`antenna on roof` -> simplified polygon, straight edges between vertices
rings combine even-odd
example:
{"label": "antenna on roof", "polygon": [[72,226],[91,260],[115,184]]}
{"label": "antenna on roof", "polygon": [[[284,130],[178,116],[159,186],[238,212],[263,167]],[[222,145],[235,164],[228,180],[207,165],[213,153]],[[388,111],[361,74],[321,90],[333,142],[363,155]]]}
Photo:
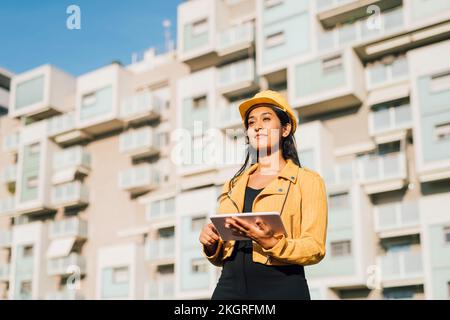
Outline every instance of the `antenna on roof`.
{"label": "antenna on roof", "polygon": [[164,19],[162,24],[164,28],[165,46],[166,51],[172,51],[173,49],[173,42],[171,38],[170,28],[171,26],[171,21],[168,19]]}

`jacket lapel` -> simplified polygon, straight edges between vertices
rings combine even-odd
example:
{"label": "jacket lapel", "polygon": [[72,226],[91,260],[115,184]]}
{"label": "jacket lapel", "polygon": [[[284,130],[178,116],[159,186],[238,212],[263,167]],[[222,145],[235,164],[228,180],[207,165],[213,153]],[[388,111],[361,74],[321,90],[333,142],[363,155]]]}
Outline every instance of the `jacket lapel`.
{"label": "jacket lapel", "polygon": [[[280,194],[285,194],[287,190],[287,184],[285,180],[291,180],[294,184],[297,178],[298,166],[290,159],[288,159],[286,165],[279,174],[278,177],[274,178],[257,196],[254,201],[255,203],[259,198],[267,195]],[[249,175],[255,171],[258,167],[260,163],[255,163],[247,169],[237,181],[235,186],[231,190],[229,195],[231,199],[235,202],[239,209],[239,212],[243,212],[245,193],[249,178]]]}

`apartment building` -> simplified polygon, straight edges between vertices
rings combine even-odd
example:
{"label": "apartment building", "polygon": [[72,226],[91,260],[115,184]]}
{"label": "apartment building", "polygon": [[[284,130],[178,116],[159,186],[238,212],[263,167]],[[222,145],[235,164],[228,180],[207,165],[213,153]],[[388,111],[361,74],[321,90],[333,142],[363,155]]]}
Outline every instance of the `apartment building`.
{"label": "apartment building", "polygon": [[75,78],[48,64],[15,76],[0,70],[0,109],[1,167],[0,206],[0,297],[12,299],[209,299],[221,272],[203,258],[197,235],[216,208],[216,199],[223,185],[243,164],[245,153],[242,123],[236,106],[259,90],[269,88],[285,94],[298,116],[297,145],[302,165],[320,173],[326,181],[329,207],[327,254],[321,264],[305,267],[313,299],[450,299],[450,94],[450,64],[446,58],[450,52],[450,1],[441,0],[329,0],[307,1],[285,0],[193,0],[181,2],[177,10],[177,49],[159,55],[149,49],[141,60],[124,67],[116,62]]}

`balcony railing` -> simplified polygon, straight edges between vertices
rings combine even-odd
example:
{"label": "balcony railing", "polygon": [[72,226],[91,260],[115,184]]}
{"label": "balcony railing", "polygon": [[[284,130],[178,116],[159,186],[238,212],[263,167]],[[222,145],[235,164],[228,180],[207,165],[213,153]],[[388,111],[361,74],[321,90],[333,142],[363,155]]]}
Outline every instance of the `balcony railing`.
{"label": "balcony railing", "polygon": [[81,146],[77,146],[61,150],[62,151],[55,152],[53,160],[53,170],[58,171],[63,170],[69,168],[83,167],[87,170],[89,170],[91,166],[91,155]]}
{"label": "balcony railing", "polygon": [[138,94],[124,99],[121,105],[120,112],[120,117],[125,120],[132,121],[142,120],[147,119],[153,119],[159,117],[161,112],[163,103],[161,99],[149,92]]}
{"label": "balcony railing", "polygon": [[406,174],[406,159],[405,154],[402,150],[402,152],[395,152],[389,153],[382,155],[365,155],[358,158],[359,172],[359,177],[360,181],[364,183],[369,182],[376,182],[388,179],[399,178],[403,178]]}
{"label": "balcony railing", "polygon": [[409,104],[405,104],[400,106],[394,106],[382,109],[371,111],[369,115],[370,130],[373,135],[393,130],[406,128],[412,125],[412,120],[411,109]]}
{"label": "balcony railing", "polygon": [[406,56],[401,56],[396,58],[390,63],[386,64],[379,61],[366,67],[366,71],[367,85],[369,90],[379,86],[384,85],[403,80],[407,80],[409,71],[408,61]]}
{"label": "balcony railing", "polygon": [[126,170],[119,173],[119,178],[118,180],[119,188],[130,191],[135,191],[151,189],[156,187],[160,181],[158,172],[156,166],[145,164],[147,165],[140,165]]}
{"label": "balcony railing", "polygon": [[404,280],[423,276],[422,255],[421,251],[408,251],[406,252],[401,252],[389,253],[385,256],[380,257],[380,261],[381,273],[382,281],[389,280]]}
{"label": "balcony railing", "polygon": [[81,300],[85,299],[84,295],[76,290],[72,290],[66,289],[67,290],[63,290],[51,292],[46,295],[46,299],[49,300]]}
{"label": "balcony railing", "polygon": [[374,208],[375,214],[375,228],[377,232],[387,231],[417,226],[419,225],[419,208],[417,202],[398,202],[396,203],[379,205]]}
{"label": "balcony railing", "polygon": [[71,111],[73,112],[70,112],[55,116],[52,117],[47,120],[47,132],[48,136],[52,137],[57,135],[71,131],[76,129],[76,119],[75,112]]}
{"label": "balcony railing", "polygon": [[355,177],[354,173],[353,164],[352,162],[341,162],[343,163],[338,163],[332,166],[332,167],[325,171],[324,175],[324,179],[328,185],[332,186],[343,185],[348,185],[352,183]]}
{"label": "balcony railing", "polygon": [[244,24],[235,26],[230,28],[219,34],[217,47],[219,51],[224,50],[240,45],[248,43],[252,43],[254,40],[254,27],[253,23],[246,23]]}
{"label": "balcony railing", "polygon": [[358,0],[317,0],[316,3],[318,12],[324,11],[338,6],[352,2],[356,2]]}
{"label": "balcony railing", "polygon": [[150,280],[147,286],[148,299],[153,300],[169,300],[174,298],[175,284],[174,280],[174,276],[161,276],[154,280]]}
{"label": "balcony railing", "polygon": [[72,217],[70,218],[50,223],[49,234],[49,238],[53,239],[61,237],[70,237],[72,236],[80,238],[87,238],[87,221],[81,219],[77,217]]}
{"label": "balcony railing", "polygon": [[16,182],[17,176],[17,165],[7,165],[2,171],[1,178],[3,183],[11,183]]}
{"label": "balcony railing", "polygon": [[71,253],[69,256],[65,257],[50,259],[47,262],[47,271],[48,275],[63,275],[74,272],[72,268],[78,267],[81,274],[86,274],[86,261],[85,257],[80,255],[76,253]]}
{"label": "balcony railing", "polygon": [[79,181],[75,181],[77,182],[66,183],[54,186],[52,189],[52,203],[55,205],[65,206],[68,207],[78,205],[83,205],[89,203],[89,191],[86,185],[83,184]]}
{"label": "balcony railing", "polygon": [[230,87],[240,83],[251,82],[255,81],[254,59],[246,59],[237,62],[231,63],[219,68],[218,73],[218,81],[217,85],[221,90],[225,90],[224,88]]}
{"label": "balcony railing", "polygon": [[320,32],[318,35],[318,48],[320,52],[327,51],[333,51],[348,45],[353,45],[371,40],[375,40],[379,36],[393,32],[404,27],[404,21],[403,17],[404,11],[402,6],[391,10],[380,13],[380,26],[369,23],[368,18],[359,19],[352,23],[343,24],[328,31]]}
{"label": "balcony railing", "polygon": [[168,238],[162,238],[155,240],[148,240],[146,246],[147,260],[152,261],[163,259],[170,259],[174,258],[175,250],[175,237],[170,237]]}
{"label": "balcony railing", "polygon": [[229,104],[221,106],[217,111],[216,114],[216,120],[217,126],[221,128],[225,128],[233,126],[242,125],[242,120],[239,112],[238,107],[243,100],[239,100],[239,101],[230,102]]}
{"label": "balcony railing", "polygon": [[124,133],[125,134],[120,135],[119,142],[119,149],[121,153],[130,153],[133,157],[144,156],[148,156],[156,154],[159,152],[160,146],[159,140],[157,135],[155,131],[151,128],[146,128],[140,129]]}

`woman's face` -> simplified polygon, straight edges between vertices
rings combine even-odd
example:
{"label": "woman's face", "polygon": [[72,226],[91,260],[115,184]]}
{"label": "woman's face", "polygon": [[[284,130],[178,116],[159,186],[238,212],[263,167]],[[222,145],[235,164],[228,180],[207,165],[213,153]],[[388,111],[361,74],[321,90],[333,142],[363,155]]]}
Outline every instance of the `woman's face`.
{"label": "woman's face", "polygon": [[290,133],[290,125],[282,127],[279,119],[271,107],[260,105],[249,112],[247,133],[250,145],[257,150],[267,149],[272,151],[277,150],[282,136],[285,137]]}

